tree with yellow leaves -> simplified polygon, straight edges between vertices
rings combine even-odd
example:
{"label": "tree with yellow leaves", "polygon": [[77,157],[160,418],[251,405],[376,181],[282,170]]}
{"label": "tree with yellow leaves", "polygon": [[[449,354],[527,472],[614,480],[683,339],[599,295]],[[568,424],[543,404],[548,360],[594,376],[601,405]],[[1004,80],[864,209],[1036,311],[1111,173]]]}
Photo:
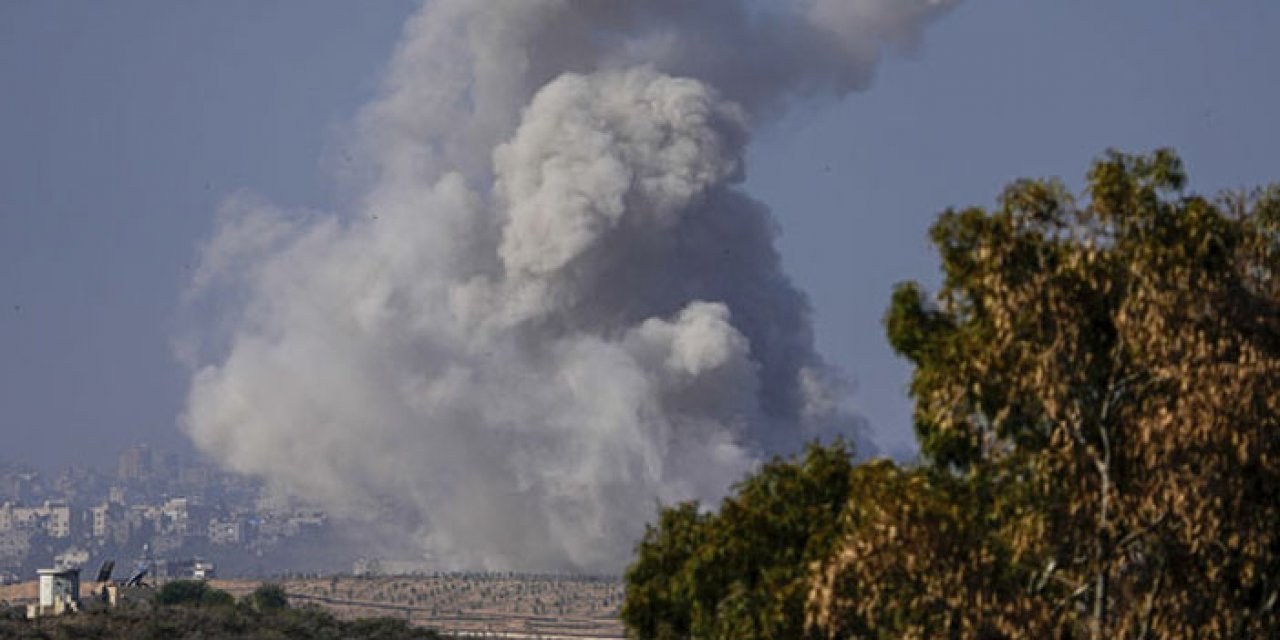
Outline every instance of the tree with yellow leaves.
{"label": "tree with yellow leaves", "polygon": [[1233,638],[1280,637],[1276,603],[1280,587],[1280,191],[1274,188],[1212,200],[1182,193],[1186,174],[1174,153],[1164,150],[1142,157],[1111,153],[1094,164],[1082,203],[1054,181],[1019,181],[1006,190],[997,210],[946,211],[930,231],[942,257],[944,280],[935,305],[911,282],[897,288],[886,321],[890,342],[914,364],[915,427],[928,466],[910,471],[884,466],[858,468],[869,480],[855,483],[835,553],[812,567],[807,611],[811,631],[830,637],[948,637]]}

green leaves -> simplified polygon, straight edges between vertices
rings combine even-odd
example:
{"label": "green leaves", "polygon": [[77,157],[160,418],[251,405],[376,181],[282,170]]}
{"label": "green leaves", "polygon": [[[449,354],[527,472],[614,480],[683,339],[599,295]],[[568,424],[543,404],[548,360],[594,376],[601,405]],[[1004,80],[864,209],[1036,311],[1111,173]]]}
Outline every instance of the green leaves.
{"label": "green leaves", "polygon": [[637,558],[625,574],[628,588],[621,615],[632,636],[639,638],[803,639],[803,612],[809,564],[826,557],[836,539],[840,515],[847,503],[852,452],[846,443],[839,441],[829,446],[810,445],[802,458],[771,461],[736,487],[733,495],[725,499],[718,513],[700,514],[696,504],[686,503],[662,511],[657,527],[650,527],[637,549]]}
{"label": "green leaves", "polygon": [[206,582],[197,580],[176,580],[165,583],[154,595],[152,600],[158,605],[166,606],[181,605],[204,606],[227,606],[235,604],[234,598],[227,592],[211,588]]}
{"label": "green leaves", "polygon": [[265,583],[258,587],[245,598],[245,603],[256,612],[267,612],[289,608],[289,603],[287,593],[282,585],[271,583]]}

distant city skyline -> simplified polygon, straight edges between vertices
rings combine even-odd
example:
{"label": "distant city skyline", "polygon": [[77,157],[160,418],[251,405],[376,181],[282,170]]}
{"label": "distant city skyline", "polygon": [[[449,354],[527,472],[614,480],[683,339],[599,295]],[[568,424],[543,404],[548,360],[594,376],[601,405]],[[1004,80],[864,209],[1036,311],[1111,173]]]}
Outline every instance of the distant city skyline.
{"label": "distant city skyline", "polygon": [[243,575],[306,570],[350,571],[362,547],[345,537],[342,524],[330,527],[329,516],[319,509],[278,494],[256,480],[222,472],[206,461],[185,461],[141,443],[117,452],[112,469],[69,468],[52,475],[0,467],[0,583],[24,579],[38,568],[71,566],[86,569],[117,560],[121,574],[146,569],[152,577],[183,577],[198,568],[220,567],[230,575]]}
{"label": "distant city skyline", "polygon": [[[181,441],[177,447],[168,448],[156,446],[146,442],[121,443],[117,448],[101,450],[95,457],[84,460],[65,460],[61,462],[43,466],[31,464],[21,459],[0,456],[0,469],[28,469],[46,478],[77,470],[89,470],[115,478],[136,477],[159,472],[169,463],[197,464],[218,467],[217,462]],[[137,471],[126,474],[125,469],[132,469]]]}

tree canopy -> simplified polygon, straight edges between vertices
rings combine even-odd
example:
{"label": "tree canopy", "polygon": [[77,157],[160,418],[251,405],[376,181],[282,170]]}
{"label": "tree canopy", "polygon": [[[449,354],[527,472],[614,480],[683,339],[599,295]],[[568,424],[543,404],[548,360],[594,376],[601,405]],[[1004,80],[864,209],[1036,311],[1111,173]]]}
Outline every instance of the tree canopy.
{"label": "tree canopy", "polygon": [[260,612],[284,609],[289,607],[288,595],[283,586],[275,583],[266,583],[259,586],[245,598],[245,603],[254,610]]}
{"label": "tree canopy", "polygon": [[[883,460],[851,467],[835,536],[807,566],[806,633],[818,637],[1063,637],[1067,638],[1280,637],[1276,608],[1280,579],[1280,254],[1280,190],[1274,187],[1210,198],[1185,192],[1186,171],[1172,150],[1139,156],[1110,152],[1092,164],[1084,193],[1075,196],[1055,180],[1020,180],[1007,187],[996,206],[942,212],[929,233],[942,261],[942,285],[933,298],[916,282],[896,288],[885,321],[889,342],[914,365],[910,389],[922,461],[908,469]],[[663,555],[665,516],[640,554]],[[740,638],[778,638],[754,627]],[[637,637],[658,637],[632,624]],[[712,542],[726,550],[736,541]],[[709,637],[696,632],[670,637]]]}
{"label": "tree canopy", "polygon": [[853,453],[843,441],[827,446],[811,445],[803,456],[792,460],[775,459],[736,487],[734,494],[723,501],[717,514],[701,513],[695,503],[686,503],[664,510],[656,527],[650,526],[639,546],[637,558],[626,574],[628,589],[621,616],[633,633],[643,638],[799,638],[803,636],[803,612],[807,589],[807,566],[827,556],[835,540],[839,515],[848,503]]}
{"label": "tree canopy", "polygon": [[235,599],[227,592],[213,588],[206,582],[200,580],[176,580],[165,583],[151,598],[155,604],[162,606],[184,605],[197,606],[229,606],[235,604]]}
{"label": "tree canopy", "polygon": [[[911,388],[920,447],[933,465],[953,477],[995,488],[974,513],[988,518],[1009,561],[996,575],[1013,575],[1030,587],[1019,594],[997,579],[975,584],[972,598],[992,606],[956,608],[957,624],[967,630],[989,624],[1009,635],[1056,631],[1076,637],[1260,637],[1277,633],[1274,610],[1280,555],[1280,519],[1277,416],[1280,405],[1280,292],[1277,268],[1280,200],[1275,189],[1211,199],[1182,193],[1187,178],[1176,154],[1164,149],[1146,157],[1109,153],[1093,165],[1081,203],[1055,181],[1018,181],[1006,189],[996,210],[945,211],[930,232],[942,260],[944,280],[935,304],[912,282],[898,287],[885,321],[891,344],[915,365]],[[846,614],[827,597],[816,619],[829,625]],[[841,553],[849,554],[869,533],[850,528]],[[855,558],[842,566],[848,571],[864,571]],[[1027,606],[1008,606],[1019,597]]]}

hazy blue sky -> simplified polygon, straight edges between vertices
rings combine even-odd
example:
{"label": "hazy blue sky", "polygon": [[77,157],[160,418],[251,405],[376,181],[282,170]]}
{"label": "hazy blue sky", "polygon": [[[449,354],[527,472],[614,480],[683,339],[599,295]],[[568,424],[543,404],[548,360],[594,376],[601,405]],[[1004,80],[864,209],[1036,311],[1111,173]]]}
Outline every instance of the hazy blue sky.
{"label": "hazy blue sky", "polygon": [[[358,106],[369,100],[412,2],[74,2],[7,0],[0,11],[0,459],[44,466],[89,461],[140,440],[178,449],[185,441],[175,426],[189,379],[169,348],[178,327],[179,298],[200,242],[210,233],[218,201],[245,188],[286,206],[327,208],[342,200],[343,131]],[[936,263],[924,236],[936,212],[950,205],[989,204],[1005,182],[1019,176],[1057,175],[1077,186],[1089,160],[1109,146],[1135,152],[1173,145],[1187,162],[1194,190],[1209,191],[1280,180],[1280,92],[1275,79],[1280,56],[1280,4],[1267,0],[1208,2],[1188,0],[1093,1],[970,0],[932,26],[918,50],[886,62],[869,91],[799,112],[757,138],[748,168],[748,190],[771,205],[782,226],[781,252],[795,280],[810,294],[822,351],[857,383],[855,402],[889,443],[909,443],[909,405],[903,390],[909,372],[886,348],[879,320],[894,281],[936,278]]]}

